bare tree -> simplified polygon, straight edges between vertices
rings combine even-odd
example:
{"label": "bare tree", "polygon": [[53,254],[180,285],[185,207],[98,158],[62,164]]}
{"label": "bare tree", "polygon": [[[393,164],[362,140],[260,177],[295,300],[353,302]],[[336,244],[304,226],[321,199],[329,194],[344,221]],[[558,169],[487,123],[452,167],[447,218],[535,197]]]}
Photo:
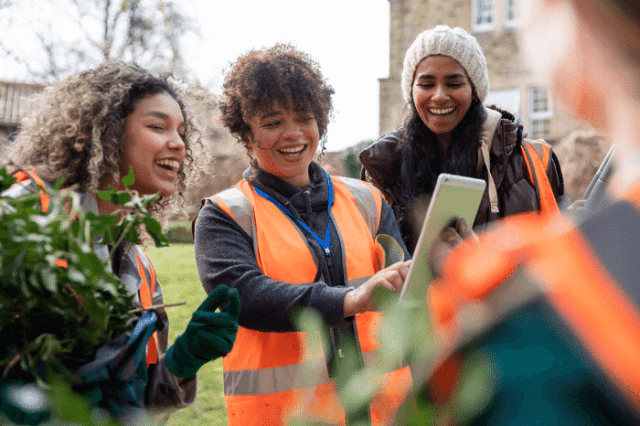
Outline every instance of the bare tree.
{"label": "bare tree", "polygon": [[0,36],[0,56],[5,68],[14,66],[29,75],[22,79],[44,82],[54,81],[82,69],[93,67],[106,60],[117,59],[135,62],[154,71],[170,72],[189,80],[192,71],[185,65],[181,47],[181,40],[187,33],[198,34],[198,27],[173,0],[23,0],[19,2],[8,0],[0,0],[0,27],[6,35]]}

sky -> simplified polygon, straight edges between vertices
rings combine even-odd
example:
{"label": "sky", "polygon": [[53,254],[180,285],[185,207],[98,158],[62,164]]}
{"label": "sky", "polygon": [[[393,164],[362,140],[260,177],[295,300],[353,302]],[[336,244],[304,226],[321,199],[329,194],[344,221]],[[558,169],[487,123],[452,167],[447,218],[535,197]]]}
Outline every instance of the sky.
{"label": "sky", "polygon": [[[200,34],[186,33],[183,37],[183,56],[187,65],[193,69],[199,81],[214,93],[220,94],[224,69],[240,55],[251,49],[272,46],[279,42],[288,41],[312,56],[320,65],[324,76],[334,89],[334,116],[328,126],[326,150],[339,151],[365,140],[375,140],[379,135],[379,79],[388,77],[389,62],[389,0],[194,0],[174,0],[183,10],[184,15],[191,17]],[[13,12],[14,20],[9,37],[0,27],[0,40],[18,52],[28,51],[30,46],[40,46],[35,30],[48,27],[64,45],[73,45],[80,34],[77,26],[63,24],[69,22],[70,10],[65,4],[73,0],[17,0],[0,9],[0,14]],[[31,82],[28,71],[2,60],[3,53],[0,49],[0,80]],[[100,39],[100,25],[85,25],[85,30]],[[83,2],[83,7],[91,8],[91,2]]]}
{"label": "sky", "polygon": [[297,0],[182,0],[185,4],[186,11],[199,19],[200,37],[189,37],[185,42],[185,59],[195,70],[200,80],[209,87],[220,87],[225,67],[240,55],[253,48],[269,47],[281,41],[290,41],[317,60],[328,83],[335,89],[334,102],[334,118],[328,126],[326,147],[328,151],[339,151],[364,140],[375,140],[379,135],[379,79],[388,77],[389,63],[389,0],[327,0],[319,1]]}

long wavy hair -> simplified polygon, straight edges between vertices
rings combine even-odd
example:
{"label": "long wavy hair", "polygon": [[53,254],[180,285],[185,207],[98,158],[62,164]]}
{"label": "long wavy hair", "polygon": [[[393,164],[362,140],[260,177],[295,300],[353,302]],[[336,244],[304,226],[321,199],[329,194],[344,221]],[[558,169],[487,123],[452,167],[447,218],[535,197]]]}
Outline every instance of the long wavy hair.
{"label": "long wavy hair", "polygon": [[[124,146],[124,129],[126,120],[141,99],[160,93],[167,93],[177,101],[185,120],[185,137],[186,157],[178,173],[175,193],[169,197],[160,197],[149,209],[164,217],[184,205],[184,195],[191,180],[203,168],[194,162],[194,151],[204,151],[201,136],[183,102],[184,94],[177,86],[169,82],[170,76],[157,77],[137,65],[118,61],[109,61],[93,69],[77,73],[48,87],[33,99],[31,113],[24,119],[4,165],[9,170],[21,169],[34,171],[43,179],[53,182],[63,178],[65,186],[75,185],[79,191],[94,192],[112,182],[120,182],[120,167]],[[165,210],[171,204],[174,208]]]}
{"label": "long wavy hair", "polygon": [[430,196],[434,189],[439,173],[448,173],[466,176],[475,177],[478,160],[478,149],[480,145],[480,136],[482,125],[487,116],[481,103],[475,96],[472,104],[461,122],[454,128],[446,155],[438,142],[437,135],[428,128],[420,117],[413,102],[410,103],[411,112],[404,124],[402,143],[402,159],[401,174],[404,184],[396,195],[396,202],[393,207],[401,228],[403,235],[409,235],[411,216],[411,211],[417,199],[422,196]]}

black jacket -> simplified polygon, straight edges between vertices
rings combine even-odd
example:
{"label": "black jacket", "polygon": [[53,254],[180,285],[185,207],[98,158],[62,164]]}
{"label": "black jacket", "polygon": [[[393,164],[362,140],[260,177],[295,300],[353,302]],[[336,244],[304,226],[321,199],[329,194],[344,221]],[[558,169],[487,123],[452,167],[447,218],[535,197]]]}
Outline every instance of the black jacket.
{"label": "black jacket", "polygon": [[[528,176],[528,171],[520,147],[523,135],[523,124],[519,115],[494,107],[490,107],[503,114],[494,133],[490,149],[490,169],[498,192],[499,213],[491,213],[488,190],[485,191],[474,225],[477,229],[490,222],[509,215],[537,210],[536,191]],[[401,190],[404,180],[401,174],[403,126],[387,133],[360,153],[359,158],[362,164],[361,179],[369,181],[381,190],[397,215],[400,209],[395,195]],[[560,209],[567,208],[571,201],[565,191],[562,174],[558,160],[552,150],[547,170],[547,175]],[[406,226],[402,230],[405,241],[412,252],[418,236],[412,228]],[[478,177],[487,180],[484,168]]]}

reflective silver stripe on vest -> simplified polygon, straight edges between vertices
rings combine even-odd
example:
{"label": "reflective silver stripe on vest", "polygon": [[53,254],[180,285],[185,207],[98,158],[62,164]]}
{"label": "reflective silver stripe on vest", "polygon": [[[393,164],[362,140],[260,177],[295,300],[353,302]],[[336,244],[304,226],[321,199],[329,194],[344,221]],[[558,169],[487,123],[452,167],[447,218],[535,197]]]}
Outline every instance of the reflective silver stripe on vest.
{"label": "reflective silver stripe on vest", "polygon": [[[533,140],[527,139],[526,142],[530,147],[532,147],[536,154],[541,163],[542,162],[544,157],[544,145],[540,142],[536,140]],[[546,166],[547,168],[548,164],[543,164],[545,168]],[[522,143],[525,143],[524,139]]]}
{"label": "reflective silver stripe on vest", "polygon": [[[244,370],[224,371],[223,376],[225,395],[261,395],[307,388],[321,385],[332,382],[327,373],[326,362],[324,358],[319,358],[292,365],[252,370]],[[363,353],[364,364],[368,369],[379,365],[376,361],[378,350]],[[389,373],[396,370],[396,365],[384,373]]]}
{"label": "reflective silver stripe on vest", "polygon": [[360,212],[370,230],[373,239],[377,235],[380,211],[379,213],[375,198],[370,187],[360,180],[352,178],[340,177],[339,179],[347,185],[355,199]]}
{"label": "reflective silver stripe on vest", "polygon": [[[261,395],[287,391],[320,385],[331,381],[328,376],[325,358],[319,358],[300,363],[277,367],[252,370],[244,370],[224,371],[223,376],[225,395]],[[304,383],[298,383],[301,378],[305,378]]]}
{"label": "reflective silver stripe on vest", "polygon": [[228,207],[236,223],[252,238],[254,249],[254,253],[257,259],[257,243],[255,237],[256,233],[254,216],[253,212],[253,208],[250,202],[241,190],[236,188],[229,188],[214,196],[209,198],[209,200],[217,204],[216,197],[218,197],[223,200]]}
{"label": "reflective silver stripe on vest", "polygon": [[[236,188],[230,188],[208,199],[217,204],[215,197],[218,197],[226,203],[232,214],[234,219],[249,236],[255,241],[256,231],[252,205],[242,191]],[[345,183],[348,187],[355,199],[360,212],[370,230],[373,239],[377,234],[378,225],[379,219],[379,212],[375,198],[371,191],[370,187],[360,180],[346,177],[338,178]],[[257,256],[257,248],[254,241],[254,250]]]}
{"label": "reflective silver stripe on vest", "polygon": [[[257,260],[258,249],[257,240],[255,237],[257,234],[253,208],[250,202],[243,192],[236,188],[230,188],[208,199],[217,205],[216,197],[222,199],[230,210],[236,223],[249,235],[253,242],[254,254]],[[284,215],[294,226],[301,238],[307,245],[317,266],[318,263],[315,252],[310,245],[307,239],[296,223],[288,215]]]}

